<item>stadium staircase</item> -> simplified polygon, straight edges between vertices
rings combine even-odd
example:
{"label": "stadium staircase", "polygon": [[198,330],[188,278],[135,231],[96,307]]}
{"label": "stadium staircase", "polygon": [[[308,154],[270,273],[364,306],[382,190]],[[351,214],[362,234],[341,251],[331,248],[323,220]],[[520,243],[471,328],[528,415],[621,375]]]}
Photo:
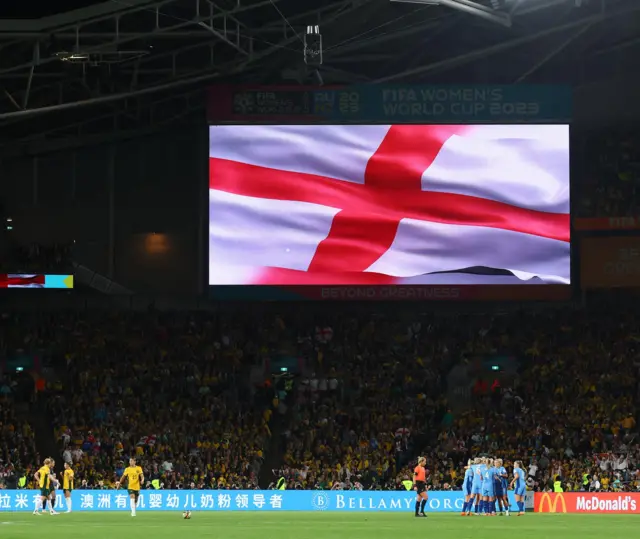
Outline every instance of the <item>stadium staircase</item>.
{"label": "stadium staircase", "polygon": [[56,441],[52,427],[54,423],[48,405],[47,393],[40,393],[34,403],[29,410],[29,422],[34,429],[36,448],[41,458],[41,460],[48,457],[54,458],[57,462],[56,468],[62,467],[62,461],[60,448]]}
{"label": "stadium staircase", "polygon": [[285,433],[291,421],[296,388],[294,383],[293,390],[289,393],[284,401],[287,407],[286,413],[282,414],[276,411],[273,415],[270,423],[271,437],[269,446],[265,453],[265,458],[259,473],[258,481],[261,488],[266,489],[272,482],[277,481],[278,478],[273,471],[282,469],[284,462],[284,455],[286,447]]}

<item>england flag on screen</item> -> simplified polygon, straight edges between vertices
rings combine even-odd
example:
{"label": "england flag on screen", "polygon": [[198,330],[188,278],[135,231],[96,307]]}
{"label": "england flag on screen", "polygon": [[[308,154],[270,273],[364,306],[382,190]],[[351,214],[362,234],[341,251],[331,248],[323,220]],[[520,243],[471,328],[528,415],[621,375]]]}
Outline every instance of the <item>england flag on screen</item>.
{"label": "england flag on screen", "polygon": [[210,126],[210,284],[328,285],[381,284],[566,284],[570,282],[569,126],[565,125],[480,125],[476,126],[416,125],[343,125],[265,126]]}

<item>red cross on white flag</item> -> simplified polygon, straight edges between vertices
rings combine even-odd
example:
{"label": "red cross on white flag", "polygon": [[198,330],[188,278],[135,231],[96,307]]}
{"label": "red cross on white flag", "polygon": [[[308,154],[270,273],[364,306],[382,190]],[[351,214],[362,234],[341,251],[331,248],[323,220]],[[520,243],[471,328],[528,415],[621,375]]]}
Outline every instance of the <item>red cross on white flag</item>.
{"label": "red cross on white flag", "polygon": [[210,126],[210,284],[338,285],[403,284],[564,284],[570,281],[569,127],[565,125],[482,125],[476,126],[362,125],[234,126]]}

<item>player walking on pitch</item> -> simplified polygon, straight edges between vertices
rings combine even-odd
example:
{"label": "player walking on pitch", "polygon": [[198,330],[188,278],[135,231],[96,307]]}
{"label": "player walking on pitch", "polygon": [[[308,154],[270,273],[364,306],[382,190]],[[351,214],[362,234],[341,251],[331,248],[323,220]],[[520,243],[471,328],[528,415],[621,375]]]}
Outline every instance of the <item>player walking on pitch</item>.
{"label": "player walking on pitch", "polygon": [[518,509],[518,516],[524,515],[525,511],[524,507],[525,505],[526,483],[526,470],[522,466],[522,462],[517,460],[514,464],[513,479],[510,486],[515,485],[514,493]]}
{"label": "player walking on pitch", "polygon": [[44,460],[43,466],[33,475],[38,484],[40,491],[40,495],[36,500],[36,507],[33,514],[40,515],[40,510],[46,510],[47,501],[49,500],[50,504],[50,514],[53,515],[57,514],[54,510],[53,506],[50,501],[51,489],[54,478],[51,471],[53,467],[54,463],[53,459],[48,458]]}
{"label": "player walking on pitch", "polygon": [[464,502],[462,511],[461,516],[469,516],[471,512],[471,509],[473,502],[472,488],[473,478],[475,471],[475,467],[472,460],[470,458],[466,467],[465,468],[465,473],[463,483],[463,488]]}
{"label": "player walking on pitch", "polygon": [[419,457],[417,465],[414,470],[413,481],[413,487],[417,494],[415,505],[415,517],[426,517],[425,509],[428,498],[426,483],[426,471],[425,466],[426,462],[426,458],[422,457]]}
{"label": "player walking on pitch", "polygon": [[[126,481],[130,500],[131,516],[136,517],[136,508],[140,493],[141,486],[144,482],[144,476],[142,468],[136,465],[136,460],[132,458],[129,461],[129,465],[123,473],[121,481]],[[116,488],[120,488],[120,482],[116,482]]]}
{"label": "player walking on pitch", "polygon": [[67,513],[72,512],[72,501],[71,494],[74,488],[74,473],[69,463],[65,462],[64,466],[63,479],[63,490],[67,508]]}

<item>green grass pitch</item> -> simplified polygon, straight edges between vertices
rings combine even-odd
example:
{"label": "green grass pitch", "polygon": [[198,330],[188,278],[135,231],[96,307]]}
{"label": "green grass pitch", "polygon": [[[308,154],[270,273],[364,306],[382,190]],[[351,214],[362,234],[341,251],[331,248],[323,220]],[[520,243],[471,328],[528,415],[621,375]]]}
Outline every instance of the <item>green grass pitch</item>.
{"label": "green grass pitch", "polygon": [[226,539],[394,539],[414,538],[449,539],[530,539],[553,538],[572,539],[638,537],[639,515],[600,515],[528,514],[522,517],[462,517],[453,514],[435,513],[424,519],[416,518],[411,514],[355,513],[344,514],[311,512],[269,513],[223,513],[193,512],[191,520],[183,520],[181,512],[141,512],[133,519],[128,512],[106,513],[79,513],[35,516],[29,513],[0,512],[0,538],[5,539],[67,539],[107,538],[128,539],[205,539],[221,538]]}

